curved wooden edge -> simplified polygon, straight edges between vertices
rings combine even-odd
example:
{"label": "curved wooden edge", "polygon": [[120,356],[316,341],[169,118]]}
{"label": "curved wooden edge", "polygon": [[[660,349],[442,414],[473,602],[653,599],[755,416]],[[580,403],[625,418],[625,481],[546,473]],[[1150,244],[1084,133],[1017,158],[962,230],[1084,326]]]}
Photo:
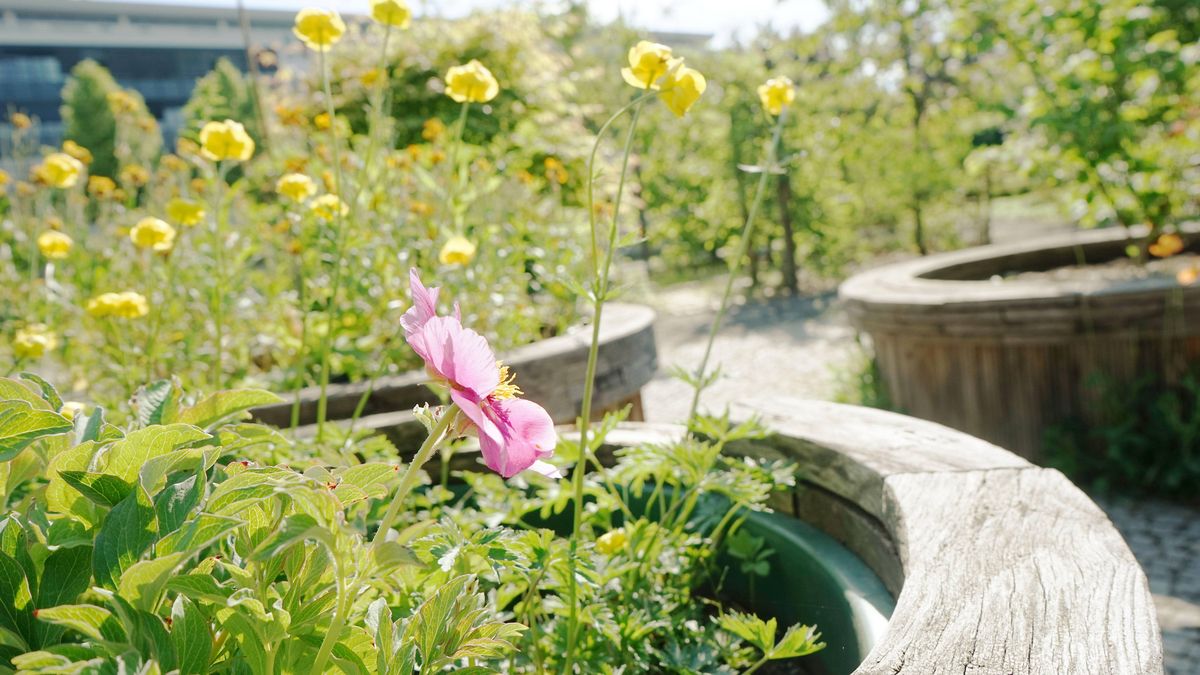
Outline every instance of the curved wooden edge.
{"label": "curved wooden edge", "polygon": [[[606,306],[600,332],[600,348],[593,402],[596,411],[607,410],[629,401],[652,379],[657,369],[657,355],[653,330],[655,314],[651,308],[639,305],[613,303]],[[573,422],[580,409],[591,329],[579,324],[562,335],[531,343],[501,355],[501,360],[512,368],[526,397],[544,406],[557,423]],[[364,414],[369,416],[409,410],[424,403],[436,403],[439,399],[425,384],[429,378],[423,371],[412,371],[370,382],[331,385],[327,403],[329,419],[347,419],[351,417],[362,396],[370,391]],[[294,394],[287,394],[283,403],[257,408],[250,412],[259,421],[280,426],[289,425]],[[320,387],[308,387],[300,391],[300,424],[306,425],[315,422]]]}
{"label": "curved wooden edge", "polygon": [[[1181,286],[1173,278],[1134,283],[1097,280],[1027,281],[1012,280],[999,283],[981,279],[1001,269],[1040,268],[1073,264],[1076,250],[1113,257],[1144,233],[1144,228],[1108,228],[1043,238],[1015,244],[977,247],[886,265],[857,274],[840,285],[839,296],[854,321],[865,328],[957,337],[1002,333],[1016,326],[1041,334],[1076,333],[1083,323],[1095,329],[1121,329],[1142,321],[1160,320],[1168,303],[1177,303],[1183,310],[1200,307],[1200,286]],[[1190,223],[1180,229],[1189,246],[1200,240],[1200,224]]]}
{"label": "curved wooden edge", "polygon": [[935,673],[1162,673],[1162,645],[1148,584],[1139,564],[1105,514],[1058,471],[1040,468],[983,441],[936,424],[881,411],[824,402],[777,398],[743,402],[733,410],[736,420],[759,415],[773,435],[755,445],[763,452],[780,454],[798,461],[808,483],[856,507],[891,539],[900,570],[887,570],[886,544],[854,533],[863,523],[836,517],[822,525],[876,569],[885,582],[898,571],[903,579],[887,633],[856,672],[860,674]]}

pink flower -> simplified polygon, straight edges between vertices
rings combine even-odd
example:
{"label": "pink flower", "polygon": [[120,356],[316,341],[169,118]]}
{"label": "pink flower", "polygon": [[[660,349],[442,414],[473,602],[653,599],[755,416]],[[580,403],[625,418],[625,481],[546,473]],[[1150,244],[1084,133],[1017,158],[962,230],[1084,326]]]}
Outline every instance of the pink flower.
{"label": "pink flower", "polygon": [[485,338],[462,325],[457,304],[454,316],[438,316],[436,310],[439,288],[425,288],[415,269],[409,271],[413,305],[400,319],[407,341],[423,360],[431,377],[449,388],[451,398],[467,418],[467,430],[477,432],[484,461],[487,466],[507,479],[529,468],[544,474],[558,476],[557,469],[543,460],[552,454],[557,440],[552,419],[540,405],[517,397],[521,392],[513,383],[506,367],[500,365]]}

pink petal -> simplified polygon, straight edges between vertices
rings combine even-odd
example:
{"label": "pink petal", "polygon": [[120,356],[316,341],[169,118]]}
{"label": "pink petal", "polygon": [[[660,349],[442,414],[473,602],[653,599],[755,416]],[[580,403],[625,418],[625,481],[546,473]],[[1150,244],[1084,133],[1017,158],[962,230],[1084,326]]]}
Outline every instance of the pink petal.
{"label": "pink petal", "polygon": [[446,380],[451,389],[465,390],[474,401],[483,401],[499,384],[499,371],[494,353],[484,337],[473,331],[463,327],[454,317],[433,317],[425,322],[420,329],[408,336],[409,344],[425,362],[428,370],[436,377]]}
{"label": "pink petal", "polygon": [[498,427],[481,409],[480,400],[473,399],[469,393],[452,388],[450,394],[452,399],[478,430],[480,438],[488,437],[495,442],[502,442],[503,437]]}
{"label": "pink petal", "polygon": [[562,472],[559,468],[548,462],[541,460],[537,460],[526,470],[534,472],[553,479],[560,479],[564,477]]}
{"label": "pink petal", "polygon": [[436,307],[440,289],[436,287],[427,289],[422,283],[415,268],[410,268],[410,286],[413,306],[403,314],[400,320],[401,325],[407,337],[417,331],[430,319],[436,316]]}
{"label": "pink petal", "polygon": [[485,464],[505,478],[509,478],[530,467],[538,460],[552,455],[557,439],[552,420],[546,411],[538,404],[522,399],[507,399],[493,402],[491,406],[485,408],[485,412],[495,421],[503,438],[499,443],[485,435],[480,435],[480,446]]}

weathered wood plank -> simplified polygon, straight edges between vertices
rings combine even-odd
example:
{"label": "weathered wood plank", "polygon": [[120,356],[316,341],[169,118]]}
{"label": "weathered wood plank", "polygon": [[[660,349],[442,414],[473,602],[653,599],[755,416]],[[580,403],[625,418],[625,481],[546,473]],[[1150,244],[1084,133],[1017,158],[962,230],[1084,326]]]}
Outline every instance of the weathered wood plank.
{"label": "weathered wood plank", "polygon": [[[631,400],[657,371],[657,354],[653,335],[654,311],[645,306],[614,303],[606,307],[600,333],[600,348],[593,401],[595,411],[607,410]],[[572,423],[580,410],[591,329],[580,325],[559,336],[535,342],[501,355],[501,360],[512,368],[526,397],[544,406],[557,423]],[[329,390],[328,419],[350,419],[363,393],[371,391],[363,414],[372,415],[407,410],[423,403],[437,403],[438,397],[425,384],[429,377],[423,372],[416,371],[367,382],[332,385]],[[284,395],[287,402],[259,408],[251,411],[257,420],[283,427],[290,423],[293,395]],[[315,423],[320,390],[317,386],[301,390],[300,425]]]}

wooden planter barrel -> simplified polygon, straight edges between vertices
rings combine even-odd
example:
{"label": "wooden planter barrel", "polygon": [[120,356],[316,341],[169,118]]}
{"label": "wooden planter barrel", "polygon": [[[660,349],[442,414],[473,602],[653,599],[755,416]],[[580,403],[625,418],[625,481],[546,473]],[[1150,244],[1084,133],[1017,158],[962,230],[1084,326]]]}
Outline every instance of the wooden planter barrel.
{"label": "wooden planter barrel", "polygon": [[[655,315],[652,309],[638,305],[614,303],[606,306],[602,320],[593,407],[598,412],[633,404],[632,419],[641,419],[640,388],[652,379],[657,369],[657,357],[653,331]],[[501,360],[512,369],[525,396],[546,408],[555,422],[561,424],[574,422],[582,406],[582,390],[591,335],[590,327],[576,326],[562,335],[538,341],[501,355]],[[330,385],[328,399],[328,419],[350,419],[363,394],[370,391],[359,428],[385,430],[400,444],[423,433],[423,427],[410,415],[413,406],[439,402],[437,395],[425,385],[429,378],[424,371],[415,371],[368,382]],[[251,414],[259,421],[281,427],[290,425],[293,396],[287,395],[287,402],[254,409]],[[320,389],[311,386],[300,393],[300,425],[312,425],[315,421]]]}
{"label": "wooden planter barrel", "polygon": [[[822,530],[854,553],[877,575],[896,600],[886,628],[860,626],[855,635],[826,636],[865,657],[855,675],[934,675],[938,674],[1035,675],[1078,673],[1113,675],[1157,675],[1163,673],[1161,636],[1147,579],[1126,543],[1101,509],[1057,470],[1041,468],[993,444],[934,423],[880,410],[809,400],[772,397],[740,401],[731,411],[735,422],[757,417],[769,431],[767,437],[730,446],[729,453],[796,462],[801,478],[795,489],[779,497],[771,506]],[[625,422],[606,438],[610,447],[668,443],[683,436],[681,426]],[[458,468],[480,467],[472,452],[462,452],[453,459]],[[853,605],[872,603],[848,587],[845,600]]]}
{"label": "wooden planter barrel", "polygon": [[[1200,286],[1183,287],[1172,279],[1136,283],[1103,281],[992,280],[993,276],[1011,272],[1044,270],[1076,264],[1080,258],[1092,264],[1117,259],[1142,231],[1107,228],[1010,245],[980,247],[888,265],[858,274],[841,285],[840,296],[854,325],[870,335],[886,388],[895,409],[971,433],[1034,460],[1039,458],[1046,428],[1074,418],[1093,425],[1100,421],[1092,383],[1098,374],[1117,384],[1148,374],[1175,382],[1200,353]],[[1199,228],[1183,229],[1190,250],[1200,243]]]}

